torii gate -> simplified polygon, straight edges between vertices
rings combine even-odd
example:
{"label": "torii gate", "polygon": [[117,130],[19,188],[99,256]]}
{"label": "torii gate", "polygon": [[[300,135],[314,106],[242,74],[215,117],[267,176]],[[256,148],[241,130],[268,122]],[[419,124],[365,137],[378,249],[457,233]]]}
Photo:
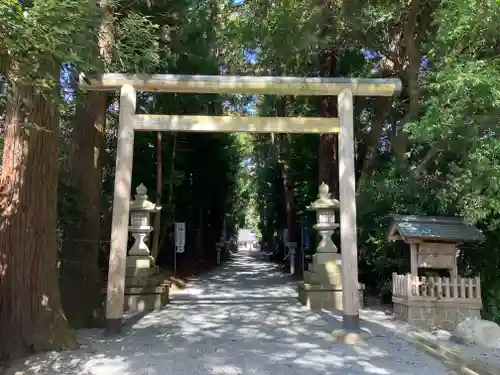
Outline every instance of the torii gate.
{"label": "torii gate", "polygon": [[[80,80],[80,88],[87,90],[104,91],[120,90],[120,107],[111,237],[109,268],[106,303],[106,333],[115,334],[121,331],[124,308],[124,300],[128,228],[134,137],[135,131],[237,132],[314,133],[338,133],[339,159],[339,186],[343,306],[343,330],[347,332],[360,332],[359,313],[355,181],[353,96],[391,96],[401,91],[402,86],[400,79],[317,78],[233,76],[167,75],[128,75],[112,73]],[[258,94],[278,95],[338,96],[338,118],[299,117],[291,118],[265,117],[139,115],[136,112],[136,91],[191,93]]]}

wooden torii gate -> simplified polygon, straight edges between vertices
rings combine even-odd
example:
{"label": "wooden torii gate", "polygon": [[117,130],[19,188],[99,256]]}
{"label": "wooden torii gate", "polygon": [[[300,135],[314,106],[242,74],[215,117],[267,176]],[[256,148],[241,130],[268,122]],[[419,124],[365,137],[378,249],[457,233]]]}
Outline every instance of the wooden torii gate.
{"label": "wooden torii gate", "polygon": [[[128,75],[111,73],[80,80],[80,88],[87,90],[104,91],[120,90],[120,108],[115,177],[108,281],[106,303],[106,333],[115,334],[121,331],[123,315],[129,214],[134,136],[135,131],[235,132],[318,133],[338,132],[339,160],[339,187],[343,304],[343,328],[347,333],[360,331],[359,313],[355,183],[353,96],[391,96],[402,90],[400,79],[317,78],[277,77],[174,75]],[[198,116],[136,115],[137,91],[191,93],[255,94],[305,96],[338,96],[338,118],[298,117],[291,118],[265,117]]]}

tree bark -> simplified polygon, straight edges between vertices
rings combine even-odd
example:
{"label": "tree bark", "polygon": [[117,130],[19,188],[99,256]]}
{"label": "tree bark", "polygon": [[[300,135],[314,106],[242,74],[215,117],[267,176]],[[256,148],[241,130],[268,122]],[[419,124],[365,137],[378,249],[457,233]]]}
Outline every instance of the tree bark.
{"label": "tree bark", "polygon": [[[77,194],[81,210],[79,217],[67,226],[64,236],[60,277],[60,287],[64,309],[71,324],[74,328],[88,328],[100,326],[103,313],[103,297],[102,293],[103,277],[99,265],[101,230],[102,170],[102,160],[104,156],[104,137],[108,101],[106,92],[88,92],[85,97],[84,102],[77,105],[72,136],[72,152],[69,164],[69,184]],[[102,20],[99,34],[94,45],[94,56],[96,63],[103,62],[108,65],[111,61],[111,53],[114,36],[112,31],[109,17],[105,16]],[[110,0],[97,0],[98,5],[109,15]]]}
{"label": "tree bark", "polygon": [[198,267],[204,264],[205,260],[205,252],[206,250],[203,243],[204,235],[204,225],[203,214],[205,208],[202,201],[198,201],[198,204],[196,208],[196,214],[195,223],[196,231],[194,244],[195,248],[195,265]]}
{"label": "tree bark", "polygon": [[[177,133],[173,131],[172,139],[172,143],[170,163],[169,178],[169,182],[167,200],[167,205],[162,209],[166,211],[166,218],[165,223],[161,231],[160,239],[159,241],[157,258],[158,258],[163,249],[169,233],[171,226],[175,219],[173,210],[174,194],[174,183],[175,163],[176,159],[177,139]],[[176,251],[174,247],[173,251]]]}
{"label": "tree bark", "polygon": [[[283,184],[285,205],[286,218],[288,233],[288,238],[289,242],[297,242],[300,236],[297,221],[295,198],[295,186],[293,178],[291,175],[286,151],[290,149],[292,141],[291,134],[278,134],[276,143],[277,149],[277,153],[276,157]],[[276,113],[278,117],[286,117],[286,98],[281,97],[277,99],[276,106]]]}
{"label": "tree bark", "polygon": [[[432,15],[436,8],[436,3],[430,1],[420,0],[409,0],[406,5],[406,15],[403,25],[398,27],[403,32],[398,35],[397,41],[393,43],[395,51],[400,51],[396,54],[404,57],[404,61],[399,61],[401,59],[392,58],[393,61],[397,61],[396,70],[400,71],[403,64],[406,81],[406,87],[408,99],[408,104],[406,117],[400,122],[403,126],[407,122],[418,120],[420,114],[421,104],[421,88],[419,80],[422,54],[422,42],[425,35],[432,26]],[[397,124],[393,128],[390,140],[396,160],[405,167],[409,165],[408,154],[408,150],[410,147],[408,136],[405,132],[396,128]]]}
{"label": "tree bark", "polygon": [[[157,144],[156,151],[157,155],[156,166],[156,205],[161,206],[162,197],[163,193],[163,168],[162,155],[163,151],[162,146],[162,132],[157,132]],[[153,228],[153,234],[151,244],[151,254],[152,258],[156,260],[158,256],[159,248],[160,235],[161,225],[161,210],[155,214]]]}
{"label": "tree bark", "polygon": [[104,133],[106,118],[107,94],[103,92],[89,92],[83,102],[77,106],[72,137],[72,154],[70,162],[69,183],[76,195],[80,204],[80,210],[78,218],[73,223],[69,223],[64,234],[60,274],[60,287],[63,306],[69,321],[74,328],[87,328],[99,326],[101,321],[103,297],[102,293],[103,279],[99,264],[101,216],[102,178],[101,160],[104,144]]}
{"label": "tree bark", "polygon": [[[289,242],[295,242],[299,247],[300,235],[300,226],[298,222],[295,198],[295,186],[293,177],[291,176],[289,164],[282,159],[280,162],[280,170],[283,183],[288,233],[288,238]],[[279,141],[280,145],[279,149],[283,152],[283,148],[289,149],[292,143],[291,134],[284,134]],[[296,252],[294,268],[295,275],[299,275],[302,266],[301,265],[302,260]]]}
{"label": "tree bark", "polygon": [[[333,197],[338,198],[339,191],[338,170],[338,135],[333,133],[321,134],[318,153],[319,157],[318,185],[324,182],[329,185]],[[320,77],[335,77],[337,70],[337,58],[335,48],[332,46],[320,55]],[[331,96],[326,96],[321,99],[320,117],[337,117],[337,113],[336,98]]]}
{"label": "tree bark", "polygon": [[419,16],[421,8],[421,0],[410,0],[408,6],[408,12],[406,21],[403,29],[404,40],[406,48],[406,52],[408,63],[407,68],[407,72],[409,99],[409,106],[408,111],[409,121],[417,120],[420,106],[420,86],[418,80],[420,67],[421,53],[421,37],[418,32],[418,28]]}
{"label": "tree bark", "polygon": [[[7,361],[14,360],[33,353],[49,350],[76,348],[77,344],[75,337],[68,324],[61,306],[57,275],[57,201],[59,122],[57,104],[52,100],[54,93],[43,95],[31,87],[20,82],[22,74],[17,64],[13,62],[10,69],[9,99],[7,106],[5,142],[0,180],[0,209],[1,213],[0,236],[0,358]],[[53,76],[57,77],[58,69],[52,69]]]}
{"label": "tree bark", "polygon": [[[374,171],[375,163],[377,159],[383,127],[387,119],[387,113],[390,108],[391,100],[386,98],[376,98],[374,101],[375,108],[374,109],[374,115],[371,121],[371,128],[369,133],[365,139],[365,151],[359,163],[360,166],[359,171],[359,178],[356,184],[357,189],[370,179]],[[360,157],[359,152],[357,157]]]}

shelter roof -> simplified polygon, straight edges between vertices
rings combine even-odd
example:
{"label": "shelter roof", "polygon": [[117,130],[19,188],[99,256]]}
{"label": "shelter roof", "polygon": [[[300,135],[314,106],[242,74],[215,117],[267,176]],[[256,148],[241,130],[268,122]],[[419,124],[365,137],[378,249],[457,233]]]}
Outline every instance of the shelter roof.
{"label": "shelter roof", "polygon": [[485,239],[484,234],[477,228],[464,222],[461,218],[451,217],[428,216],[406,215],[393,215],[388,235],[389,240],[394,240],[401,239],[405,241],[412,240],[447,242],[454,242],[458,243],[465,242],[479,242]]}

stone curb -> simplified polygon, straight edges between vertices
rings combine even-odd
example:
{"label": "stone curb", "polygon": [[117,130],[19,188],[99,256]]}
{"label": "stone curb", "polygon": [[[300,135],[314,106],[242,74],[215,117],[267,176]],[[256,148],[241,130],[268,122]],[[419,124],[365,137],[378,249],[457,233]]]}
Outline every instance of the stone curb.
{"label": "stone curb", "polygon": [[464,375],[500,375],[495,373],[484,365],[477,361],[464,359],[462,354],[458,351],[450,348],[443,344],[417,333],[413,335],[405,333],[396,333],[397,336],[413,345],[439,360]]}

